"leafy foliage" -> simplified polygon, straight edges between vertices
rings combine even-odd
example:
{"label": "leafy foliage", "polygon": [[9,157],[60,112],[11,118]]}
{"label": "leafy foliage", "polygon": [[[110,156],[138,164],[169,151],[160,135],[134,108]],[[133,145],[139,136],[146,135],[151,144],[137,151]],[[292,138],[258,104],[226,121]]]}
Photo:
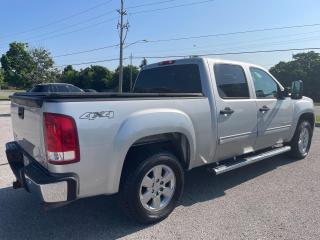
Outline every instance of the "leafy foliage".
{"label": "leafy foliage", "polygon": [[[62,72],[59,72],[54,66],[54,61],[51,56],[50,52],[42,48],[34,48],[30,49],[27,43],[14,42],[9,45],[9,50],[1,57],[0,80],[0,86],[7,86],[17,88],[28,88],[39,83],[50,82],[63,82],[72,84],[84,89],[94,89],[98,91],[118,91],[119,68],[114,73],[105,67],[94,65],[84,69],[76,70],[70,65],[64,68]],[[136,66],[124,66],[123,73],[124,71],[123,92],[130,92],[130,80],[132,75],[132,87],[138,74],[139,70]],[[147,64],[146,58],[142,62],[143,65]]]}
{"label": "leafy foliage", "polygon": [[144,59],[142,60],[140,65],[138,66],[141,68],[142,68],[148,64],[147,61],[147,59],[146,58],[142,58]]}
{"label": "leafy foliage", "polygon": [[4,85],[5,84],[4,79],[4,74],[2,69],[0,69],[0,91],[1,89]]}
{"label": "leafy foliage", "polygon": [[[139,72],[139,70],[138,68],[134,66],[128,65],[123,68],[123,92],[130,92],[130,83],[131,69],[132,71],[132,82],[131,84],[133,87],[134,83],[135,79],[136,79]],[[113,89],[117,89],[118,87],[119,72],[119,68],[117,68],[113,76],[113,79],[111,87]]]}
{"label": "leafy foliage", "polygon": [[28,44],[24,43],[13,42],[9,44],[9,49],[6,53],[2,55],[1,60],[2,69],[3,69],[6,82],[11,86],[18,87],[26,87],[26,78],[27,74],[31,71],[32,65],[32,59],[28,51]]}
{"label": "leafy foliage", "polygon": [[291,86],[292,82],[296,80],[303,80],[304,84],[304,95],[311,97],[315,101],[320,102],[320,54],[312,51],[305,53],[301,53],[293,55],[293,60],[288,62],[280,62],[270,69],[270,72],[285,86]]}
{"label": "leafy foliage", "polygon": [[29,51],[29,53],[31,57],[31,71],[27,73],[26,78],[27,83],[31,85],[33,85],[45,82],[56,82],[56,81],[58,77],[58,70],[53,67],[54,63],[53,59],[51,58],[50,53],[46,50],[42,48],[35,48]]}
{"label": "leafy foliage", "polygon": [[[69,83],[84,89],[94,89],[98,91],[118,91],[119,68],[114,73],[105,67],[99,66],[94,65],[86,68],[79,71],[75,70],[70,64],[69,66],[65,67],[62,73],[61,77],[59,81],[62,82]],[[132,83],[136,78],[139,71],[137,67],[128,65],[124,67],[123,72],[123,76],[124,80],[123,85],[123,92],[130,92],[130,84],[131,68],[132,70]]]}
{"label": "leafy foliage", "polygon": [[43,82],[55,82],[58,76],[58,72],[53,66],[54,62],[48,51],[42,48],[35,48],[30,50],[27,43],[22,43],[14,42],[9,45],[9,49],[6,53],[2,55],[1,59],[1,63],[4,74],[4,79],[7,84],[12,87],[27,88],[35,84]]}

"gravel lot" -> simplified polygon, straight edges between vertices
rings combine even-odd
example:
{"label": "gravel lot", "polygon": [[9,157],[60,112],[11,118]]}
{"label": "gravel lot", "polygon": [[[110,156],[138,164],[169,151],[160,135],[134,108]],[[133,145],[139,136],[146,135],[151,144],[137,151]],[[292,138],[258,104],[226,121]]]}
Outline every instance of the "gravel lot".
{"label": "gravel lot", "polygon": [[[116,197],[103,196],[81,200],[61,208],[45,211],[38,203],[35,196],[27,193],[23,190],[12,190],[11,185],[13,177],[7,165],[0,165],[0,239],[60,239],[116,239],[120,238],[129,239],[298,239],[320,239],[320,163],[319,159],[320,145],[320,129],[316,129],[312,147],[310,154],[305,160],[295,161],[282,156],[277,157],[216,177],[207,172],[205,168],[197,169],[187,174],[185,193],[180,204],[169,218],[158,224],[151,226],[141,226],[127,219],[117,206]],[[5,163],[3,144],[11,139],[10,121],[9,117],[0,117],[0,164]]]}

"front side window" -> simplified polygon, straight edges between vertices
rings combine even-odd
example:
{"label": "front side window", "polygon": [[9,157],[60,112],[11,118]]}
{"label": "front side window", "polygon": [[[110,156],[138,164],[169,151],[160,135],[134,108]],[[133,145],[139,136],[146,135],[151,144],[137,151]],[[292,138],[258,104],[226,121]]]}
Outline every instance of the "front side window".
{"label": "front side window", "polygon": [[258,98],[277,98],[278,92],[278,85],[271,76],[264,71],[260,69],[252,67],[250,69],[255,89],[257,99]]}
{"label": "front side window", "polygon": [[233,98],[239,99],[244,98],[250,98],[248,86],[246,78],[244,71],[242,67],[238,65],[226,64],[216,64],[214,67],[215,77],[218,90],[219,96],[224,99]]}

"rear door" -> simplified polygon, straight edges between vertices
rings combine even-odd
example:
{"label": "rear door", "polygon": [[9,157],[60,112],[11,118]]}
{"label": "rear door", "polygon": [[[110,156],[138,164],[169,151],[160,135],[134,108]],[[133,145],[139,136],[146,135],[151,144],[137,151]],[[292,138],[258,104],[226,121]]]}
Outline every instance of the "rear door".
{"label": "rear door", "polygon": [[215,160],[220,160],[247,153],[252,152],[255,143],[257,132],[257,126],[256,103],[254,98],[243,68],[241,65],[220,63],[216,63],[213,67],[215,81],[213,81],[213,87],[216,96],[217,110],[216,114],[218,126],[218,144],[216,152]]}
{"label": "rear door", "polygon": [[250,67],[250,71],[255,91],[257,107],[258,127],[258,136],[257,141],[255,146],[257,149],[261,149],[272,146],[276,144],[284,142],[289,136],[292,122],[293,112],[293,106],[291,98],[286,97],[286,98],[281,97],[280,91],[282,87],[276,82],[271,75],[262,69],[255,67]]}

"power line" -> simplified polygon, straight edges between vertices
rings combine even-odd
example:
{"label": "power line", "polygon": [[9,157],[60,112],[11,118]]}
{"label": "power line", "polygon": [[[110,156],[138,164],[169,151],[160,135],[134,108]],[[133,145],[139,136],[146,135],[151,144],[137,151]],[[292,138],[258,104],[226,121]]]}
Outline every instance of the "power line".
{"label": "power line", "polygon": [[[116,12],[116,8],[105,13],[87,19],[68,26],[58,29],[48,32],[29,38],[28,38],[23,41],[28,41],[39,38],[40,37],[44,37],[48,35],[62,31],[63,31],[66,29],[72,28],[76,26],[81,25],[84,23],[86,23],[89,21],[95,20],[105,16],[109,15],[114,12]],[[146,4],[137,5],[129,7],[128,8],[132,9],[146,6],[157,5],[175,1],[178,1],[176,0],[168,0],[164,1],[160,1]],[[91,11],[91,10],[101,6],[102,5],[106,4],[105,2],[104,4],[100,4],[88,10],[81,12],[82,15],[85,12]],[[70,31],[72,32],[67,32],[67,34],[72,33],[77,31]],[[72,17],[70,17],[70,16],[66,18],[63,18],[66,20]],[[55,24],[48,24],[45,26],[50,26]],[[35,28],[33,29],[35,30],[39,29],[41,28],[39,27]],[[57,36],[63,36],[64,34],[62,33]],[[26,31],[22,33],[26,33],[31,31]],[[51,39],[49,38],[45,38],[45,40],[47,39]],[[80,13],[76,14],[79,15],[80,15]],[[44,25],[43,25],[42,29],[45,25]],[[108,3],[112,1],[107,2]],[[59,23],[59,22],[60,21],[56,22]],[[42,40],[41,38],[40,42]]]}
{"label": "power line", "polygon": [[156,5],[163,4],[176,1],[178,0],[164,0],[166,1],[151,2],[151,3],[136,5],[127,7],[127,9],[132,9],[142,7]]}
{"label": "power line", "polygon": [[177,5],[166,7],[155,9],[147,10],[143,10],[130,13],[128,14],[131,15],[135,15],[144,13],[148,13],[153,12],[165,10],[177,8],[188,6],[198,5],[207,3],[215,1],[216,0],[205,0],[207,1],[203,1],[199,2],[200,1],[194,2],[183,4]]}
{"label": "power line", "polygon": [[240,31],[223,33],[213,34],[196,36],[184,37],[174,38],[164,39],[152,40],[148,40],[148,42],[164,42],[175,41],[186,40],[204,38],[213,37],[217,37],[235,35],[252,33],[280,30],[298,28],[311,27],[320,26],[320,23],[316,23],[314,24],[296,25],[280,27],[266,28],[250,30]]}
{"label": "power line", "polygon": [[[35,40],[31,42],[38,42],[46,40],[49,40],[58,37],[67,35],[73,33],[93,28],[105,23],[110,22],[116,19],[117,19],[117,17],[113,17],[106,20],[97,22],[86,26],[81,28],[76,29],[71,31],[63,32],[50,36]],[[6,46],[4,45],[0,46],[2,47]]]}
{"label": "power line", "polygon": [[106,5],[112,2],[114,0],[108,0],[110,1],[105,1],[92,7],[86,9],[77,13],[58,19],[47,24],[41,25],[22,32],[8,35],[3,37],[4,38],[14,35],[14,36],[23,34],[36,31],[37,30],[45,28],[50,26],[55,25],[73,18],[75,17],[91,11],[100,7],[104,5]]}
{"label": "power line", "polygon": [[84,53],[92,52],[101,50],[109,48],[117,47],[120,45],[118,44],[113,44],[115,45],[111,45],[98,48],[87,50],[75,52],[72,52],[64,54],[53,56],[53,58],[65,57],[66,56],[76,55]]}
{"label": "power line", "polygon": [[[242,34],[255,32],[259,32],[276,30],[280,30],[294,28],[312,27],[316,26],[320,26],[320,23],[315,23],[317,24],[297,25],[280,27],[268,28],[249,30],[234,32],[224,33],[205,35],[187,37],[173,38],[166,39],[152,40],[147,40],[142,43],[150,43],[165,42],[176,41],[193,39],[200,38],[216,37],[223,36]],[[96,48],[79,51],[55,56],[53,57],[61,57],[74,55],[91,52],[98,51],[109,48],[118,46],[118,44],[112,44],[114,45],[109,45]],[[319,32],[317,31],[312,31],[314,32],[301,33],[286,35],[282,37],[299,35],[303,34]],[[262,39],[260,40],[268,39],[266,38]],[[256,40],[254,41],[259,41],[260,39]],[[127,44],[130,45],[130,43]]]}
{"label": "power line", "polygon": [[[85,62],[75,63],[61,65],[55,66],[53,67],[59,68],[64,67],[70,65],[76,66],[79,65],[83,65],[92,64],[105,62],[118,61],[119,61],[119,58],[113,58],[111,59],[107,59],[92,61]],[[124,60],[127,59],[129,58],[124,58]]]}
{"label": "power line", "polygon": [[115,13],[115,10],[111,10],[103,14],[81,21],[74,24],[63,27],[63,30],[62,28],[58,29],[48,32],[32,37],[25,40],[23,41],[28,41],[34,39],[36,39],[40,37],[44,37],[51,34],[66,30],[67,29],[72,28],[76,26],[83,25],[81,24],[87,23],[93,20],[99,19],[100,18],[112,14],[110,13]]}
{"label": "power line", "polygon": [[91,24],[87,26],[74,30],[66,32],[61,32],[63,33],[58,34],[48,37],[36,40],[38,41],[36,42],[52,39],[58,37],[67,35],[73,33],[81,31],[95,27],[105,23],[110,22],[118,18],[116,17],[112,18],[106,20]]}
{"label": "power line", "polygon": [[[173,49],[167,49],[164,51],[156,51],[157,53],[170,52],[180,52],[183,50],[196,50],[198,51],[202,49],[203,50],[210,48],[210,49],[221,46],[225,46],[232,45],[232,47],[222,48],[224,49],[219,51],[228,51],[233,49],[237,49],[240,47],[250,46],[250,47],[255,46],[266,45],[266,44],[269,46],[274,45],[278,45],[294,43],[309,40],[319,39],[319,35],[315,36],[300,38],[296,38],[288,40],[288,39],[284,41],[274,41],[270,42],[270,41],[265,42],[267,39],[274,39],[299,35],[305,35],[309,33],[319,33],[319,31],[314,31],[312,32],[308,32],[296,34],[285,35],[274,37],[268,37],[246,41],[238,41],[234,43],[223,43],[201,47],[201,46],[192,47],[180,49],[178,50],[177,48]],[[141,52],[139,53],[135,53],[138,54],[150,54],[147,52]],[[262,41],[264,41],[263,43],[258,43]],[[251,43],[252,44],[247,44],[247,43]]]}
{"label": "power line", "polygon": [[[281,49],[265,50],[247,51],[233,52],[213,53],[201,54],[195,56],[201,57],[212,56],[235,55],[250,54],[263,53],[284,52],[294,51],[315,50],[320,50],[320,47],[310,47],[306,48],[297,48]],[[80,65],[91,64],[115,61],[119,61],[119,58],[114,58],[112,59],[105,59],[93,61],[86,62],[74,63],[67,64],[55,66],[56,67],[62,67],[70,65],[75,65],[73,66]],[[146,58],[153,59],[174,58],[183,58],[190,57],[190,55],[169,55],[167,56],[141,56],[131,57],[134,59],[142,59]],[[126,57],[123,59],[126,60],[130,58]]]}
{"label": "power line", "polygon": [[[232,52],[215,53],[199,54],[195,54],[195,56],[201,57],[210,56],[214,56],[233,55],[252,54],[260,53],[264,53],[283,52],[293,51],[312,50],[320,50],[320,47],[311,47],[307,48],[297,48],[283,49],[263,50],[250,51]],[[167,56],[147,56],[141,57],[143,56],[132,57],[135,59],[149,58],[152,59],[172,58],[181,58],[190,57],[190,55],[171,55]]]}

